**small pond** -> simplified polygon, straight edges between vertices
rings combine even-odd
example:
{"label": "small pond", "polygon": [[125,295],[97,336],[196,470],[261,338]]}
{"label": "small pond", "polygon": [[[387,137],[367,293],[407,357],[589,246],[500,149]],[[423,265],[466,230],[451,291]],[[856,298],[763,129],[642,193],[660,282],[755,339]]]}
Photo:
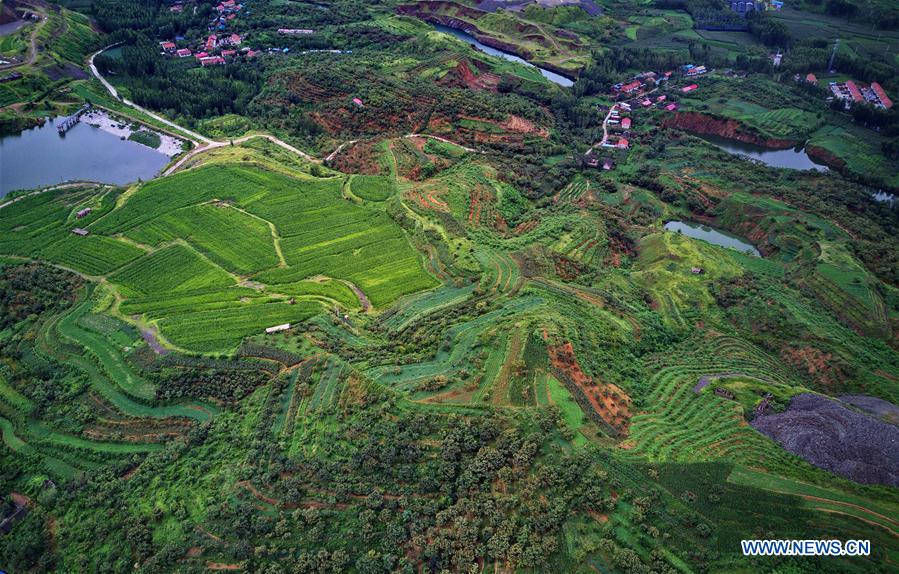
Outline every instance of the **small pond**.
{"label": "small pond", "polygon": [[60,183],[71,180],[86,180],[120,185],[153,178],[171,161],[169,156],[154,149],[120,137],[102,129],[80,122],[62,136],[57,132],[56,124],[62,118],[49,118],[42,126],[27,130],[17,135],[0,138],[0,198],[14,190],[31,189]]}
{"label": "small pond", "polygon": [[760,257],[761,255],[757,248],[743,239],[736,236],[701,224],[677,221],[670,221],[663,227],[668,231],[677,232],[692,238],[702,240],[720,246],[733,249]]}
{"label": "small pond", "polygon": [[771,167],[804,170],[828,171],[827,167],[816,162],[805,152],[804,145],[789,149],[775,150],[713,135],[700,135],[701,138],[733,154],[746,156],[759,161]]}
{"label": "small pond", "polygon": [[557,84],[564,87],[569,87],[573,85],[573,81],[559,74],[539,67],[518,56],[483,44],[465,31],[453,28],[445,25],[435,24],[434,27],[438,31],[452,35],[476,47],[485,53],[528,66],[537,68],[544,77]]}

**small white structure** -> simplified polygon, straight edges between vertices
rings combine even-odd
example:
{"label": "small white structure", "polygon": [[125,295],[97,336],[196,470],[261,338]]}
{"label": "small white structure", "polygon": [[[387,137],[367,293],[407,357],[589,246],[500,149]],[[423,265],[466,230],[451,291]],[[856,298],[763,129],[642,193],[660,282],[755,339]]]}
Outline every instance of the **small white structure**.
{"label": "small white structure", "polygon": [[285,331],[290,329],[291,325],[290,323],[273,326],[265,329],[266,334],[277,333],[275,332]]}

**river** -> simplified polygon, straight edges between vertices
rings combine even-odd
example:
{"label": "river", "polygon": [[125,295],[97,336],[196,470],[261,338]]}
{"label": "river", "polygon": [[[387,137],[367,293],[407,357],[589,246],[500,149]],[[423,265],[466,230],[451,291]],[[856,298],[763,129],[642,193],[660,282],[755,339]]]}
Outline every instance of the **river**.
{"label": "river", "polygon": [[471,35],[464,31],[439,24],[433,24],[434,28],[439,31],[445,33],[450,34],[477,48],[485,53],[502,58],[506,60],[522,64],[529,67],[537,68],[542,75],[552,82],[564,87],[569,87],[573,85],[573,81],[559,74],[539,67],[518,56],[483,44],[476,39]]}
{"label": "river", "polygon": [[158,151],[81,122],[61,136],[57,133],[56,124],[61,118],[49,118],[43,126],[27,130],[17,135],[0,138],[0,198],[15,190],[30,189],[56,184],[70,180],[84,180],[121,185],[137,181],[153,179],[169,162],[170,157]]}
{"label": "river", "polygon": [[733,154],[743,155],[762,162],[771,167],[804,170],[828,171],[827,167],[816,162],[805,152],[804,145],[789,149],[775,150],[713,135],[700,135],[699,137]]}
{"label": "river", "polygon": [[670,221],[664,226],[667,231],[678,232],[689,237],[705,241],[720,246],[737,250],[741,252],[748,253],[757,256],[762,256],[756,247],[741,238],[713,228],[700,224],[677,221]]}

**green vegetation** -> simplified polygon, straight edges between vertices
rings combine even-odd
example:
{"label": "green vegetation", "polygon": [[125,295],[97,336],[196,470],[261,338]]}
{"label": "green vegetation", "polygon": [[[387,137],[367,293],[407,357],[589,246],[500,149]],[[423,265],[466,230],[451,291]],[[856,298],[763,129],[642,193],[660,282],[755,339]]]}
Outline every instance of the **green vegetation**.
{"label": "green vegetation", "polygon": [[155,149],[159,147],[161,143],[161,139],[158,133],[146,130],[138,130],[131,133],[129,139],[151,148]]}
{"label": "green vegetation", "polygon": [[[607,2],[577,6],[539,0],[519,10],[495,10],[490,2],[298,2],[248,1],[216,34],[222,42],[243,38],[223,66],[160,54],[160,40],[197,50],[219,10],[211,5],[185,3],[183,10],[131,0],[67,0],[66,8],[44,7],[35,61],[18,67],[25,77],[0,83],[0,128],[16,131],[46,114],[70,112],[86,99],[158,129],[162,123],[112,97],[97,80],[76,79],[88,53],[120,41],[95,62],[124,98],[214,140],[149,182],[17,192],[0,207],[0,520],[26,499],[29,513],[1,537],[0,567],[10,572],[207,572],[406,574],[411,572],[606,573],[887,573],[899,560],[899,495],[886,456],[840,466],[802,458],[761,432],[758,418],[790,413],[797,395],[861,395],[899,405],[899,223],[895,206],[870,198],[875,190],[896,191],[897,112],[827,104],[826,81],[854,78],[899,95],[887,3],[869,2],[870,14],[845,9],[856,0],[803,2],[744,21],[720,6],[699,1]],[[835,420],[815,422],[813,412],[791,417],[797,442],[812,436],[822,452],[861,457],[897,423],[888,403],[874,414],[844,401],[873,444],[847,445]],[[741,554],[742,538],[871,540],[870,557],[749,559]],[[731,154],[688,133],[700,132],[783,148],[807,141],[807,152],[832,165],[828,172],[779,169]],[[631,106],[627,150],[598,145],[626,131],[620,123],[602,124],[617,98],[611,87],[650,70],[669,78],[647,84],[649,104]],[[478,28],[481,39],[579,79],[562,88],[531,67],[476,51],[426,22]],[[758,248],[759,257],[664,229],[670,220],[706,225]],[[833,37],[842,38],[834,77],[824,70]],[[31,37],[20,33],[0,48],[25,55]],[[688,78],[686,63],[707,65],[709,73]],[[154,148],[160,142],[139,131],[133,138]],[[784,58],[777,69],[768,57],[779,48]]]}

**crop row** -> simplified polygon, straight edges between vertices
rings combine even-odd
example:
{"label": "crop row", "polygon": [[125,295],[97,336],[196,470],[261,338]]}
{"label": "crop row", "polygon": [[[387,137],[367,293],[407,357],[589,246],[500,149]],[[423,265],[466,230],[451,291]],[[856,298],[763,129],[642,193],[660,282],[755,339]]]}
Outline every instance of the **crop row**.
{"label": "crop row", "polygon": [[214,288],[225,288],[234,284],[234,280],[222,269],[208,262],[187,246],[177,244],[146,255],[111,276],[110,281],[127,288],[137,294],[151,294]]}

